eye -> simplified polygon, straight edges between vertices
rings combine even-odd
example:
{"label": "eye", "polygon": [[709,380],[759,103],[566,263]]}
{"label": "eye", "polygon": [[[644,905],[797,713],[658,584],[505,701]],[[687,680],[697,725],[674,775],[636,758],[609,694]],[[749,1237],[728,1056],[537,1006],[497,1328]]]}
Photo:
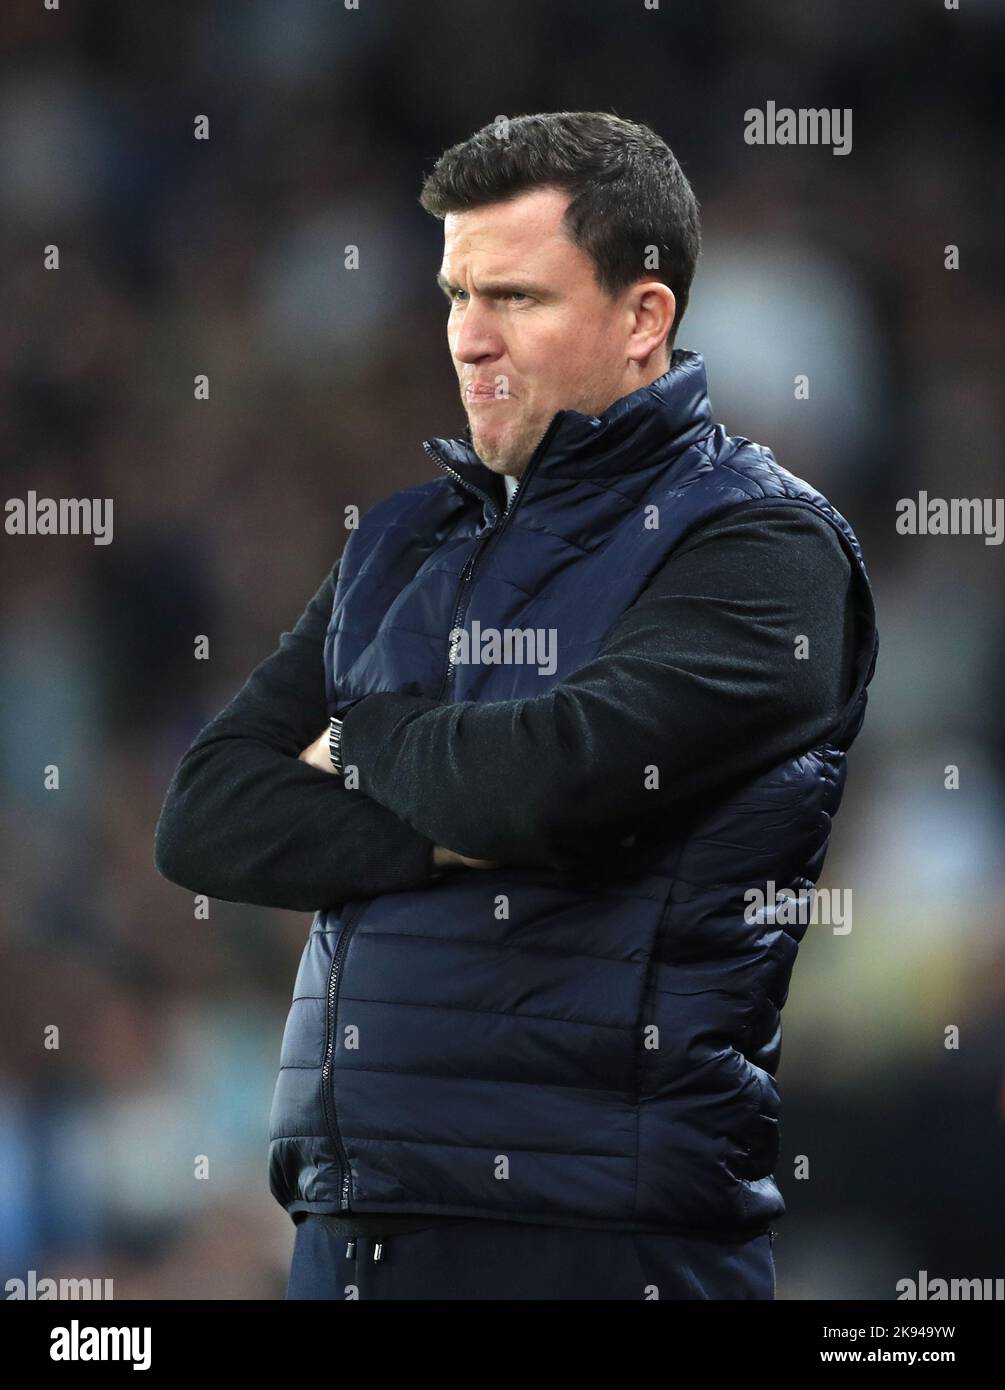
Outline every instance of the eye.
{"label": "eye", "polygon": [[[459,297],[468,293],[460,287],[456,287],[451,289],[448,293],[448,298],[451,303],[466,302]],[[506,298],[520,302],[529,300],[530,296],[526,292],[514,291],[509,291],[504,294]]]}

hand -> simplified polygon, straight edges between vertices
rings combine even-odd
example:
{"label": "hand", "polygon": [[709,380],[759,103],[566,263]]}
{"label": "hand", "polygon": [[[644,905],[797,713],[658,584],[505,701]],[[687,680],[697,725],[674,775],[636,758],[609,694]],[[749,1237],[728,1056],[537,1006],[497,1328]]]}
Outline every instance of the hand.
{"label": "hand", "polygon": [[298,759],[320,770],[334,775],[338,775],[331,761],[329,745],[329,729],[326,728],[316,740],[309,745],[298,754]]}
{"label": "hand", "polygon": [[466,857],[446,848],[436,845],[433,852],[433,865],[438,868],[453,866],[461,866],[473,868],[484,869],[499,867],[499,862]]}

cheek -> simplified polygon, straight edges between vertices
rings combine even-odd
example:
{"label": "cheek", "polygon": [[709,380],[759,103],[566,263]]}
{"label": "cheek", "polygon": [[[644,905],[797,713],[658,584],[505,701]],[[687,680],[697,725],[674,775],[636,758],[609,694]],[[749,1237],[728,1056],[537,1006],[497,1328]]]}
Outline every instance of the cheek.
{"label": "cheek", "polygon": [[579,371],[594,371],[599,363],[605,361],[610,352],[611,337],[609,321],[598,314],[587,314],[578,318],[565,335],[568,359],[575,362]]}
{"label": "cheek", "polygon": [[610,345],[602,333],[580,327],[577,332],[556,343],[548,358],[545,370],[553,396],[562,398],[563,402],[578,397],[596,380],[603,380],[609,372]]}

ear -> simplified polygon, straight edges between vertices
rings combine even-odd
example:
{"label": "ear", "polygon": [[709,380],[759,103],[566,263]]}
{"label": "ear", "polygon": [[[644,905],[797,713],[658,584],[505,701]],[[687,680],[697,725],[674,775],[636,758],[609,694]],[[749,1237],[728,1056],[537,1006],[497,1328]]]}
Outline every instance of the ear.
{"label": "ear", "polygon": [[[660,280],[641,281],[632,289],[630,303],[634,316],[634,327],[629,339],[628,348],[629,360],[643,361],[655,351],[662,350],[672,330],[676,311],[676,299],[670,287]],[[672,350],[667,342],[666,355],[669,363]]]}

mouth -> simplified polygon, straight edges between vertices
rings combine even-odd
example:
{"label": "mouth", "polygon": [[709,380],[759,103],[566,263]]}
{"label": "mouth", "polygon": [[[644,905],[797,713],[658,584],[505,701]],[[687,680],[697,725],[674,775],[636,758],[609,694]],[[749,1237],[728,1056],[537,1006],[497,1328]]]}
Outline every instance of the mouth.
{"label": "mouth", "polygon": [[496,396],[494,387],[480,387],[468,385],[464,389],[464,397],[465,401],[479,404],[491,401],[512,399],[512,396]]}

